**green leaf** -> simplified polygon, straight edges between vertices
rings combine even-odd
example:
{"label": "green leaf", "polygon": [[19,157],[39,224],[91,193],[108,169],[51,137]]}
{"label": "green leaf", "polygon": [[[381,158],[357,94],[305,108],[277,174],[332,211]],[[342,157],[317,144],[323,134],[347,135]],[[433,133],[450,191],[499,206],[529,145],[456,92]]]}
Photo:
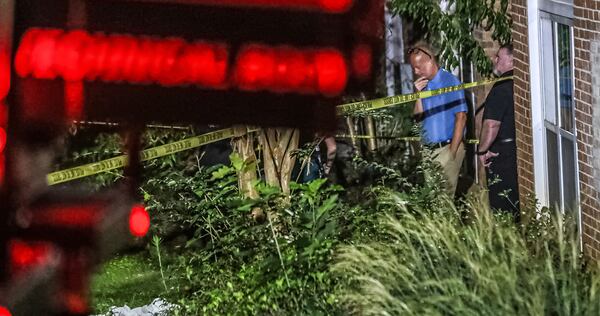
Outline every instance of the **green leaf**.
{"label": "green leaf", "polygon": [[276,280],[276,283],[277,287],[283,287],[284,281],[286,281],[282,278],[280,278]]}
{"label": "green leaf", "polygon": [[231,167],[226,166],[222,166],[217,170],[212,173],[212,176],[210,180],[219,180],[224,178],[229,175],[232,171]]}
{"label": "green leaf", "polygon": [[279,188],[272,186],[262,182],[259,182],[256,187],[260,194],[263,196],[268,199],[271,196],[279,194],[281,191]]}
{"label": "green leaf", "polygon": [[193,238],[189,240],[188,240],[185,245],[185,248],[188,248],[197,243],[200,240],[197,238]]}
{"label": "green leaf", "polygon": [[333,235],[333,233],[337,231],[338,227],[338,223],[335,221],[331,221],[327,223],[323,229],[319,230],[316,237],[320,240],[323,240]]}
{"label": "green leaf", "polygon": [[148,192],[144,191],[143,192],[143,200],[146,202],[151,200],[152,198],[152,194],[151,196]]}
{"label": "green leaf", "polygon": [[246,213],[251,211],[253,207],[254,207],[258,204],[256,202],[252,201],[248,202],[247,202],[241,205],[236,208],[236,211],[240,212],[244,212]]}
{"label": "green leaf", "polygon": [[332,195],[332,196],[325,200],[321,206],[317,209],[317,216],[316,220],[319,221],[323,215],[331,210],[337,205],[338,201],[338,195]]}
{"label": "green leaf", "polygon": [[327,180],[328,179],[316,179],[308,184],[308,186],[309,192],[314,193],[316,193],[323,185]]}
{"label": "green leaf", "polygon": [[239,172],[240,171],[243,169],[244,165],[244,161],[240,155],[236,152],[233,152],[229,157],[232,165],[235,170]]}

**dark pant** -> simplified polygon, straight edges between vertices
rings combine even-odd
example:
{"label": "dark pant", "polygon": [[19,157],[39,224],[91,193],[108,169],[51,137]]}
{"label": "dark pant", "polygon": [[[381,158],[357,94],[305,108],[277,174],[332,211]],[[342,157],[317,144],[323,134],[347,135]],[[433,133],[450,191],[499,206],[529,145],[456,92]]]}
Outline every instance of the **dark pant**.
{"label": "dark pant", "polygon": [[494,144],[490,150],[491,151],[500,155],[491,159],[491,165],[486,169],[489,193],[489,199],[492,210],[497,211],[509,212],[515,216],[515,220],[519,220],[520,211],[517,172],[516,145],[514,141],[509,143],[504,143]]}
{"label": "dark pant", "polygon": [[319,156],[320,152],[315,150],[305,163],[304,158],[296,159],[296,163],[292,172],[292,180],[299,183],[306,183],[323,177],[323,173],[321,161]]}

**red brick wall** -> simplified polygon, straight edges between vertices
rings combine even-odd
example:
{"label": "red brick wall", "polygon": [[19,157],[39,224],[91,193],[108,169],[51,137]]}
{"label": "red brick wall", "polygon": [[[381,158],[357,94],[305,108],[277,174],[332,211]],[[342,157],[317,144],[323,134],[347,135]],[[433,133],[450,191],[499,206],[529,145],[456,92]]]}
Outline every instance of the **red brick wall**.
{"label": "red brick wall", "polygon": [[[492,61],[500,45],[492,39],[491,32],[480,29],[476,29],[473,33],[474,36],[478,41],[484,50],[487,56],[489,56]],[[477,102],[477,106],[480,106],[484,102],[487,95],[491,89],[492,85],[487,85],[476,87],[471,89],[474,93],[476,97]],[[475,76],[474,80],[477,81],[485,79],[475,71]]]}
{"label": "red brick wall", "polygon": [[574,0],[574,9],[575,83],[575,118],[576,122],[579,169],[579,182],[582,219],[582,235],[585,253],[595,259],[600,259],[600,206],[598,202],[598,192],[594,185],[593,148],[594,142],[593,123],[593,107],[594,101],[592,95],[592,78],[590,58],[590,41],[600,41],[600,1],[586,0]]}
{"label": "red brick wall", "polygon": [[511,3],[510,13],[513,21],[512,35],[514,48],[514,90],[515,112],[515,123],[517,143],[517,151],[518,169],[520,192],[520,200],[523,206],[528,202],[535,191],[534,182],[533,148],[530,89],[529,80],[529,66],[527,0],[513,0]]}
{"label": "red brick wall", "polygon": [[[580,198],[582,214],[582,236],[585,253],[592,258],[600,259],[600,205],[598,201],[600,195],[594,183],[598,183],[600,173],[598,161],[594,161],[594,129],[593,125],[594,119],[593,108],[600,106],[600,88],[595,96],[592,84],[592,71],[590,43],[594,41],[600,41],[600,1],[588,0],[574,0],[574,16],[575,98],[575,116],[577,135]],[[527,11],[526,0],[512,0],[511,13],[513,20],[513,34],[515,65],[515,115],[517,134],[518,160],[518,166],[521,200],[526,202],[529,195],[533,195],[535,191],[534,187],[532,139],[528,54]],[[596,113],[596,123],[600,118],[600,113]],[[596,53],[600,56],[600,44]],[[600,133],[596,132],[596,138],[600,139]],[[599,78],[600,74],[596,74],[594,78]]]}

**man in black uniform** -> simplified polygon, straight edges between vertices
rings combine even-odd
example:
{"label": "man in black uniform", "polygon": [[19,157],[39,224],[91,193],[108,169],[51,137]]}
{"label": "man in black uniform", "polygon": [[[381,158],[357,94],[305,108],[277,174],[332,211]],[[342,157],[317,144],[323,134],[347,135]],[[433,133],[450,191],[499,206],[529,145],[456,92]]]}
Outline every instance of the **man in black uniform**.
{"label": "man in black uniform", "polygon": [[[496,82],[486,98],[483,117],[483,121],[478,150],[479,160],[486,168],[490,205],[492,210],[508,212],[515,216],[515,220],[519,220],[520,211],[517,175],[517,169],[514,112],[513,79]],[[495,57],[494,73],[502,77],[513,76],[513,47],[511,43],[500,47]]]}

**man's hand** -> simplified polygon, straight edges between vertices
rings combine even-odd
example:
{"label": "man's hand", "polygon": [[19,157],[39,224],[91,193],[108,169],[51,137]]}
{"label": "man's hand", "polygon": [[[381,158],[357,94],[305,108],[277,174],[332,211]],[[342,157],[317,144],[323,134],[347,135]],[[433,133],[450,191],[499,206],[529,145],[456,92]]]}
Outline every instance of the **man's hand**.
{"label": "man's hand", "polygon": [[323,167],[324,175],[327,176],[329,175],[332,167],[330,164],[325,164]]}
{"label": "man's hand", "polygon": [[451,148],[449,148],[452,159],[452,160],[456,159],[456,157],[460,144],[459,142],[458,146],[455,147],[457,148],[453,148],[451,143],[450,147]]}
{"label": "man's hand", "polygon": [[496,157],[500,154],[498,153],[496,153],[489,151],[485,153],[487,154],[481,155],[479,156],[479,160],[481,164],[485,167],[489,167],[491,165],[491,161],[488,160],[491,158]]}
{"label": "man's hand", "polygon": [[[479,148],[490,148],[496,138],[501,125],[500,121],[489,119],[484,119],[482,129],[479,141]],[[495,157],[499,154],[487,151],[485,155],[480,155],[479,158],[480,161],[483,166],[488,167],[492,163],[487,160],[492,157]]]}
{"label": "man's hand", "polygon": [[415,89],[420,92],[421,91],[425,88],[429,81],[427,78],[423,77],[422,77],[418,79],[414,82]]}
{"label": "man's hand", "polygon": [[462,143],[462,139],[464,134],[464,129],[466,124],[467,118],[466,112],[457,112],[455,115],[454,127],[450,146],[449,151],[450,149],[451,158],[454,160],[458,151],[461,147]]}

